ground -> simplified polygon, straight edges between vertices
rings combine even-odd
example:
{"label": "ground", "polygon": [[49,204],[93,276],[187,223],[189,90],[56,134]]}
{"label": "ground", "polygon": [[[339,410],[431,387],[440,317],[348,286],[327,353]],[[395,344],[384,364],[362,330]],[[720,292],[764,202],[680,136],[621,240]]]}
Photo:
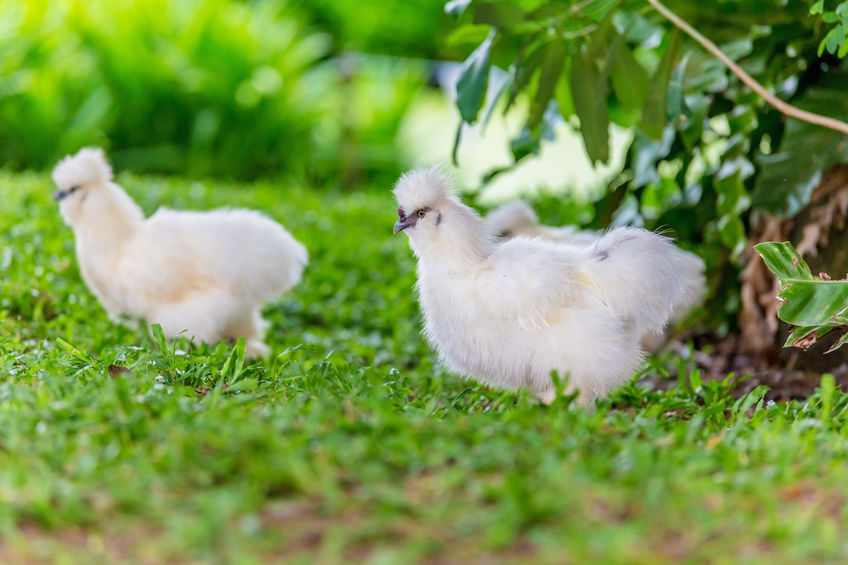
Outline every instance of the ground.
{"label": "ground", "polygon": [[310,249],[311,263],[300,286],[267,309],[273,355],[268,361],[244,362],[239,344],[195,348],[180,342],[169,344],[144,328],[111,323],[80,279],[73,252],[73,238],[49,196],[53,188],[47,175],[0,175],[0,512],[0,562],[5,563],[521,563],[844,563],[848,547],[843,534],[848,473],[848,399],[827,376],[809,399],[775,403],[764,399],[762,386],[741,397],[729,393],[733,380],[701,382],[691,348],[651,359],[633,382],[596,406],[581,409],[564,398],[545,408],[525,394],[500,393],[462,380],[442,369],[419,333],[420,319],[413,294],[414,264],[405,236],[391,236],[395,208],[387,186],[343,194],[284,182],[234,185],[120,176],[119,180],[149,213],[162,204],[177,208],[255,206],[281,221]]}

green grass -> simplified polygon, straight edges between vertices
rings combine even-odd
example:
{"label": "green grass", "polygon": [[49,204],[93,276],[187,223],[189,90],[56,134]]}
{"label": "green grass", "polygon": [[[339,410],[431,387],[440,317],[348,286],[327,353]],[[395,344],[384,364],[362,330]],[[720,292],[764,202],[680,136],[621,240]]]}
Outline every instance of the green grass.
{"label": "green grass", "polygon": [[[267,309],[273,358],[266,362],[242,362],[238,345],[192,348],[184,343],[165,345],[144,329],[112,324],[79,278],[71,235],[49,197],[53,188],[46,175],[0,176],[0,562],[7,563],[597,563],[757,563],[844,562],[848,546],[843,535],[848,477],[848,398],[829,381],[805,403],[765,404],[760,390],[738,401],[728,394],[729,384],[685,379],[663,392],[633,383],[591,409],[572,407],[566,398],[544,408],[527,396],[490,391],[445,372],[419,333],[420,319],[412,290],[415,266],[404,236],[391,237],[395,207],[386,186],[366,192],[337,193],[281,184],[219,185],[124,176],[118,178],[149,213],[160,203],[179,208],[255,206],[283,222],[310,249],[311,263],[300,286]],[[669,367],[688,367],[686,360],[660,357],[644,370],[652,378]]]}

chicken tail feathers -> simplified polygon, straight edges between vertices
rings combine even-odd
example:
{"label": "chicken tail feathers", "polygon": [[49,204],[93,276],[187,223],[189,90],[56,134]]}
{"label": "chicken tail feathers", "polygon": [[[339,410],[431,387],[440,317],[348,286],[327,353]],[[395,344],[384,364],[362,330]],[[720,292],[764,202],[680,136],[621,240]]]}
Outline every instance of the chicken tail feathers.
{"label": "chicken tail feathers", "polygon": [[681,311],[699,300],[704,286],[703,261],[696,256],[676,247],[669,238],[643,229],[635,228],[620,228],[608,232],[599,238],[593,249],[593,260],[588,268],[592,271],[600,291],[609,306],[620,315],[633,321],[640,333],[661,332],[669,320]]}

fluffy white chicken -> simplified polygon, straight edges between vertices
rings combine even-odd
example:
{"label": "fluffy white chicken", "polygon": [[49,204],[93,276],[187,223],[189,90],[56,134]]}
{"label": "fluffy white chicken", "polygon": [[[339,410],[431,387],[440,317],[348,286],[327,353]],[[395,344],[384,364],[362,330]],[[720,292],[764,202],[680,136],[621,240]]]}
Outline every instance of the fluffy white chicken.
{"label": "fluffy white chicken", "polygon": [[[502,241],[516,236],[539,237],[558,242],[580,245],[593,245],[602,237],[604,232],[594,231],[581,231],[572,226],[555,227],[540,225],[538,217],[532,207],[524,200],[514,200],[503,204],[488,213],[485,217],[486,224],[491,233]],[[685,300],[676,305],[670,317],[670,322],[677,322],[683,319],[694,306],[702,301],[706,287],[704,274],[705,266],[703,260],[695,254],[672,246],[669,252],[675,254],[675,259],[681,269],[678,276],[685,289]],[[643,345],[648,351],[656,348],[663,342],[664,334],[650,332],[643,337]]]}
{"label": "fluffy white chicken", "polygon": [[503,389],[527,388],[546,404],[557,396],[552,371],[568,379],[567,391],[579,392],[578,401],[587,403],[627,381],[644,358],[640,339],[649,332],[660,332],[677,306],[691,299],[681,276],[683,259],[669,239],[639,228],[618,228],[602,234],[589,246],[520,236],[498,243],[482,219],[451,192],[449,179],[437,169],[413,171],[402,176],[393,190],[399,206],[395,232],[405,231],[418,262],[416,285],[428,340],[436,347],[442,360],[454,371]]}
{"label": "fluffy white chicken", "polygon": [[74,230],[77,256],[83,279],[113,319],[121,315],[160,324],[168,338],[181,334],[209,343],[242,337],[246,339],[246,354],[254,357],[267,354],[269,350],[262,340],[267,326],[261,315],[262,304],[284,293],[298,282],[308,259],[307,250],[280,225],[256,211],[233,209],[193,212],[160,209],[148,219],[120,186],[112,182],[112,171],[101,149],[85,148],[65,158],[54,169],[53,178],[59,190],[54,194],[65,222]]}

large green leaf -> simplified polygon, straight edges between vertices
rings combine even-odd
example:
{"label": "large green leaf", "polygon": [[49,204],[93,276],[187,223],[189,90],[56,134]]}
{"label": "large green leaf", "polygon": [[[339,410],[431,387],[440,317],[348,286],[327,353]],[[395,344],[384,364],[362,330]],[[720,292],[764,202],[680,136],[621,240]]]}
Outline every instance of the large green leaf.
{"label": "large green leaf", "polygon": [[786,280],[814,280],[811,271],[806,263],[789,242],[778,243],[776,242],[764,242],[754,246],[755,251],[761,255],[769,270],[777,276],[781,281]]}
{"label": "large green leaf", "polygon": [[648,75],[644,68],[639,64],[629,47],[623,44],[614,54],[610,63],[610,76],[614,92],[620,103],[628,110],[642,108],[645,102],[648,89]]}
{"label": "large green leaf", "polygon": [[577,54],[573,57],[570,78],[570,83],[572,99],[577,116],[580,120],[581,130],[585,148],[591,162],[599,161],[606,163],[609,158],[609,119],[607,103],[607,81],[594,62],[585,51]]}
{"label": "large green leaf", "polygon": [[571,92],[570,79],[570,74],[571,60],[567,59],[564,63],[564,69],[560,76],[554,94],[561,116],[566,119],[575,114],[574,104]]}
{"label": "large green leaf", "polygon": [[537,89],[532,101],[528,122],[528,127],[533,128],[540,123],[554,93],[559,78],[563,70],[565,54],[565,46],[562,40],[554,39],[545,46],[542,57],[541,66]]}
{"label": "large green leaf", "polygon": [[649,84],[640,127],[651,139],[659,139],[667,122],[667,100],[670,77],[681,40],[680,31],[675,31],[670,37],[663,56],[655,73]]}
{"label": "large green leaf", "polygon": [[540,42],[536,37],[534,40],[527,41],[518,52],[515,62],[511,68],[513,76],[511,91],[504,108],[504,115],[508,112],[517,98],[519,93],[523,91],[530,82],[542,60],[544,52],[543,48],[544,44]]}
{"label": "large green leaf", "polygon": [[490,55],[491,47],[495,37],[494,28],[488,36],[469,56],[462,65],[457,85],[457,106],[463,121],[470,123],[475,121],[484,100],[490,64]]}
{"label": "large green leaf", "polygon": [[781,288],[777,296],[781,303],[778,314],[780,319],[796,326],[808,326],[837,325],[835,318],[843,315],[848,307],[848,280],[837,281],[827,280],[813,276],[808,266],[789,242],[767,242],[755,245],[755,250],[762,256],[768,267],[780,280]]}

